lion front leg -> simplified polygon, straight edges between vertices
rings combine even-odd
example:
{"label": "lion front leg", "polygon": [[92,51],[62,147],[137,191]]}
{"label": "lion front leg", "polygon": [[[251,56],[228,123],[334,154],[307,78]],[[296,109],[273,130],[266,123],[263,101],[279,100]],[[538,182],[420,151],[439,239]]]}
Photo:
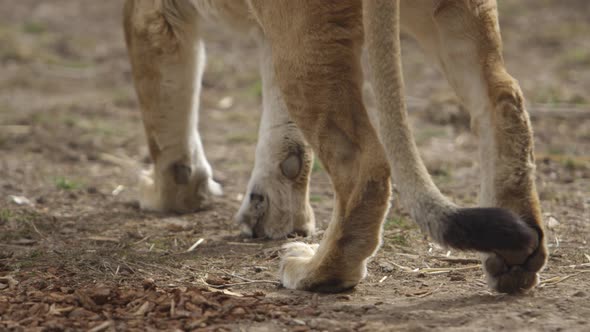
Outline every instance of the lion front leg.
{"label": "lion front leg", "polygon": [[288,111],[275,78],[270,46],[265,42],[261,42],[261,58],[260,62],[263,92],[263,110],[256,149],[255,164],[242,204],[235,218],[240,225],[243,235],[257,237],[283,238],[290,234],[309,235],[314,231],[315,223],[313,211],[309,202],[309,181],[313,157],[311,149],[295,124],[289,117]]}
{"label": "lion front leg", "polygon": [[281,281],[286,287],[307,290],[334,292],[353,287],[362,279],[366,272],[366,261],[376,250],[380,242],[381,224],[387,210],[390,191],[390,170],[382,146],[363,106],[361,92],[362,75],[360,65],[361,46],[363,37],[361,2],[329,2],[306,0],[297,1],[283,0],[274,2],[274,6],[265,6],[265,1],[252,1],[254,15],[262,25],[271,46],[276,79],[285,101],[290,117],[297,125],[322,162],[331,178],[335,194],[332,220],[318,248],[301,243],[287,245],[281,264]]}
{"label": "lion front leg", "polygon": [[221,194],[221,188],[212,178],[212,170],[205,156],[201,140],[197,129],[198,121],[199,96],[201,88],[201,78],[204,68],[205,58],[204,47],[198,36],[196,10],[188,1],[166,2],[153,2],[128,0],[125,5],[124,20],[126,40],[131,61],[134,81],[141,107],[143,120],[152,160],[155,165],[153,171],[142,175],[140,186],[140,205],[142,209],[162,211],[187,212],[201,208],[209,194]]}

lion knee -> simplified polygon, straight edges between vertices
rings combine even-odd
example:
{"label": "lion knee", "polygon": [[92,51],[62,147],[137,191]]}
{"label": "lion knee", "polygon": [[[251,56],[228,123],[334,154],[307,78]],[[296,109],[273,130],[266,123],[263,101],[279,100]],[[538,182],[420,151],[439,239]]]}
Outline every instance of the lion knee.
{"label": "lion knee", "polygon": [[151,2],[128,0],[125,5],[124,14],[124,22],[126,38],[129,45],[142,42],[148,45],[151,50],[155,50],[157,54],[172,54],[178,52],[179,49],[196,34],[196,25],[197,11],[188,0],[164,0]]}
{"label": "lion knee", "polygon": [[[474,16],[467,4],[463,1],[449,0],[440,0],[433,10],[433,18],[439,28],[457,35],[460,35],[470,31],[464,28],[467,25],[473,24]],[[476,29],[471,29],[470,33],[476,33]]]}

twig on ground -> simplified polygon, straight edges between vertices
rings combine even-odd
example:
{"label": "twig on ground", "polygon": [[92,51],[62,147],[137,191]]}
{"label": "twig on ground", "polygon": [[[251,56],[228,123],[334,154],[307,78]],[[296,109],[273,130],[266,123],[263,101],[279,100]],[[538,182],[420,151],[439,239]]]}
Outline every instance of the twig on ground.
{"label": "twig on ground", "polygon": [[149,236],[147,236],[133,243],[132,245],[136,245],[142,243],[146,241],[151,237]]}
{"label": "twig on ground", "polygon": [[138,162],[131,158],[127,157],[121,157],[114,155],[106,153],[100,153],[99,155],[99,159],[105,162],[108,162],[117,166],[119,166],[125,168],[140,168],[140,166]]}
{"label": "twig on ground", "polygon": [[118,196],[121,192],[123,192],[124,189],[125,191],[125,187],[123,185],[119,185],[110,193],[114,196]]}
{"label": "twig on ground", "polygon": [[173,318],[176,316],[176,312],[175,307],[176,309],[176,304],[174,299],[171,299],[170,310],[170,317],[174,317]]}
{"label": "twig on ground", "polygon": [[416,254],[400,253],[396,253],[394,254],[398,256],[407,257],[413,259],[419,259],[420,257],[420,256]]}
{"label": "twig on ground", "polygon": [[445,283],[441,283],[438,287],[432,290],[420,295],[415,296],[415,297],[420,298],[426,297],[433,294],[439,290],[444,284]]}
{"label": "twig on ground", "polygon": [[455,263],[470,264],[468,263],[475,264],[479,264],[480,260],[472,258],[465,258],[450,256],[430,256],[430,258],[431,258],[442,261],[451,263]]}
{"label": "twig on ground", "polygon": [[562,268],[571,268],[576,269],[590,267],[590,263],[581,263],[583,264],[578,264],[563,266],[559,266]]}
{"label": "twig on ground", "polygon": [[225,289],[218,289],[210,287],[207,287],[208,291],[213,292],[219,292],[228,295],[238,297],[243,297],[244,295],[239,293],[233,292],[229,290]]}
{"label": "twig on ground", "polygon": [[120,243],[120,240],[116,238],[101,236],[91,236],[86,238],[87,240],[99,242],[105,242]]}
{"label": "twig on ground", "polygon": [[34,230],[41,238],[45,238],[45,237],[39,230],[36,226],[34,222],[32,220],[28,220],[28,221]]}
{"label": "twig on ground", "polygon": [[133,315],[138,316],[144,316],[149,310],[150,312],[150,306],[151,306],[149,301],[145,301],[138,309],[137,311],[133,313]]}
{"label": "twig on ground", "polygon": [[557,276],[547,279],[543,280],[539,283],[539,287],[542,287],[550,285],[554,285],[562,282],[566,280],[584,273],[590,273],[590,270],[582,270],[580,271],[576,271],[578,272],[572,274],[561,276]]}
{"label": "twig on ground", "polygon": [[254,280],[250,279],[237,275],[225,270],[222,270],[221,272],[232,277],[234,277],[240,279],[244,281],[249,282],[253,281]]}
{"label": "twig on ground", "polygon": [[202,243],[204,242],[204,238],[201,238],[197,240],[186,252],[191,252],[198,246]]}
{"label": "twig on ground", "polygon": [[412,268],[400,265],[392,261],[390,261],[388,262],[395,266],[401,269],[402,271],[407,272],[414,272],[419,269],[413,268]]}
{"label": "twig on ground", "polygon": [[539,287],[543,287],[547,285],[554,285],[562,282],[570,278],[579,274],[580,273],[576,273],[576,274],[567,275],[563,276],[558,276],[543,280],[539,283]]}
{"label": "twig on ground", "polygon": [[262,246],[265,244],[259,243],[254,243],[236,242],[226,242],[226,244],[231,245],[248,246]]}
{"label": "twig on ground", "polygon": [[199,279],[206,285],[209,287],[217,289],[222,289],[234,286],[238,286],[254,284],[261,283],[266,283],[279,285],[280,283],[281,282],[270,280],[253,280],[241,282],[224,284],[222,285],[214,285],[207,282],[203,279]]}
{"label": "twig on ground", "polygon": [[184,275],[183,274],[172,270],[169,268],[165,266],[153,264],[142,262],[137,262],[134,264],[145,266],[143,267],[148,267],[160,270],[168,273],[176,277],[181,277]]}
{"label": "twig on ground", "polygon": [[246,282],[230,283],[222,285],[214,285],[206,284],[209,286],[213,288],[225,288],[235,286],[239,286],[253,284],[262,283],[266,283],[279,285],[281,283],[277,281],[265,280],[253,280]]}
{"label": "twig on ground", "polygon": [[459,271],[463,271],[468,270],[477,269],[481,268],[481,265],[472,265],[470,266],[454,268],[448,267],[450,268],[423,268],[415,272],[421,273],[430,274],[439,274],[452,272]]}
{"label": "twig on ground", "polygon": [[449,273],[449,272],[470,270],[481,268],[481,264],[462,267],[454,267],[432,268],[428,267],[424,268],[412,268],[400,265],[394,262],[390,261],[388,262],[399,268],[403,271],[409,273],[421,273],[434,275],[435,274]]}
{"label": "twig on ground", "polygon": [[109,320],[102,323],[87,331],[90,332],[100,332],[105,330],[109,328],[113,325],[113,322]]}

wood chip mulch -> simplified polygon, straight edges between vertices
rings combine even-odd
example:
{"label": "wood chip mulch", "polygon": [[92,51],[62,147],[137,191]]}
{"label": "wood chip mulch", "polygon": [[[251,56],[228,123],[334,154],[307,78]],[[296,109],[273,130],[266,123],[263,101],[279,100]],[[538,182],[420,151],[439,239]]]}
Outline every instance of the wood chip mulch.
{"label": "wood chip mulch", "polygon": [[66,282],[55,280],[48,281],[42,277],[34,277],[27,279],[9,276],[0,276],[0,284],[5,286],[0,292],[0,331],[27,331],[31,330],[48,331],[77,330],[97,331],[128,330],[224,330],[241,323],[251,324],[272,321],[286,326],[291,325],[297,316],[313,316],[318,314],[315,309],[302,303],[301,298],[269,299],[261,292],[242,294],[197,287],[180,287],[160,288],[148,280],[137,286],[125,285],[106,285],[96,284],[68,287]]}

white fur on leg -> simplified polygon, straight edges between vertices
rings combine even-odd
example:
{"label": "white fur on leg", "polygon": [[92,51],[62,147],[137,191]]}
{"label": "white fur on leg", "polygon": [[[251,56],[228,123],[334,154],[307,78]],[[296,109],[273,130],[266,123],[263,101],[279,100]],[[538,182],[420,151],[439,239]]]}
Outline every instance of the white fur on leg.
{"label": "white fur on leg", "polygon": [[312,245],[301,242],[293,242],[283,245],[283,253],[280,265],[280,279],[283,286],[290,289],[295,289],[299,288],[301,280],[307,277],[309,273],[309,263],[315,254],[319,246],[318,244],[312,244]]}
{"label": "white fur on leg", "polygon": [[282,98],[281,92],[275,81],[274,70],[270,48],[267,43],[262,43],[260,65],[263,89],[263,110],[257,143],[254,168],[248,184],[248,187],[240,208],[235,217],[236,222],[240,225],[242,235],[247,236],[282,238],[295,231],[300,235],[308,235],[313,233],[315,226],[313,211],[309,202],[308,181],[311,162],[311,151],[305,151],[308,149],[301,133],[289,118],[287,107]]}
{"label": "white fur on leg", "polygon": [[196,173],[187,186],[178,186],[178,191],[176,194],[176,200],[170,206],[170,201],[167,202],[162,195],[163,194],[158,182],[155,178],[156,174],[153,168],[140,171],[139,178],[139,201],[140,209],[144,210],[161,212],[178,209],[179,207],[188,208],[182,206],[187,197],[196,204],[193,208],[197,208],[202,199],[212,195],[219,196],[223,194],[223,190],[221,185],[212,179],[210,167],[208,167],[202,180]]}
{"label": "white fur on leg", "polygon": [[218,196],[222,196],[223,194],[223,190],[222,186],[211,178],[209,178],[208,181],[208,191],[213,195]]}
{"label": "white fur on leg", "polygon": [[161,211],[163,208],[159,193],[156,188],[154,180],[154,173],[153,168],[149,170],[144,170],[140,171],[139,178],[139,202],[141,210],[156,211]]}

